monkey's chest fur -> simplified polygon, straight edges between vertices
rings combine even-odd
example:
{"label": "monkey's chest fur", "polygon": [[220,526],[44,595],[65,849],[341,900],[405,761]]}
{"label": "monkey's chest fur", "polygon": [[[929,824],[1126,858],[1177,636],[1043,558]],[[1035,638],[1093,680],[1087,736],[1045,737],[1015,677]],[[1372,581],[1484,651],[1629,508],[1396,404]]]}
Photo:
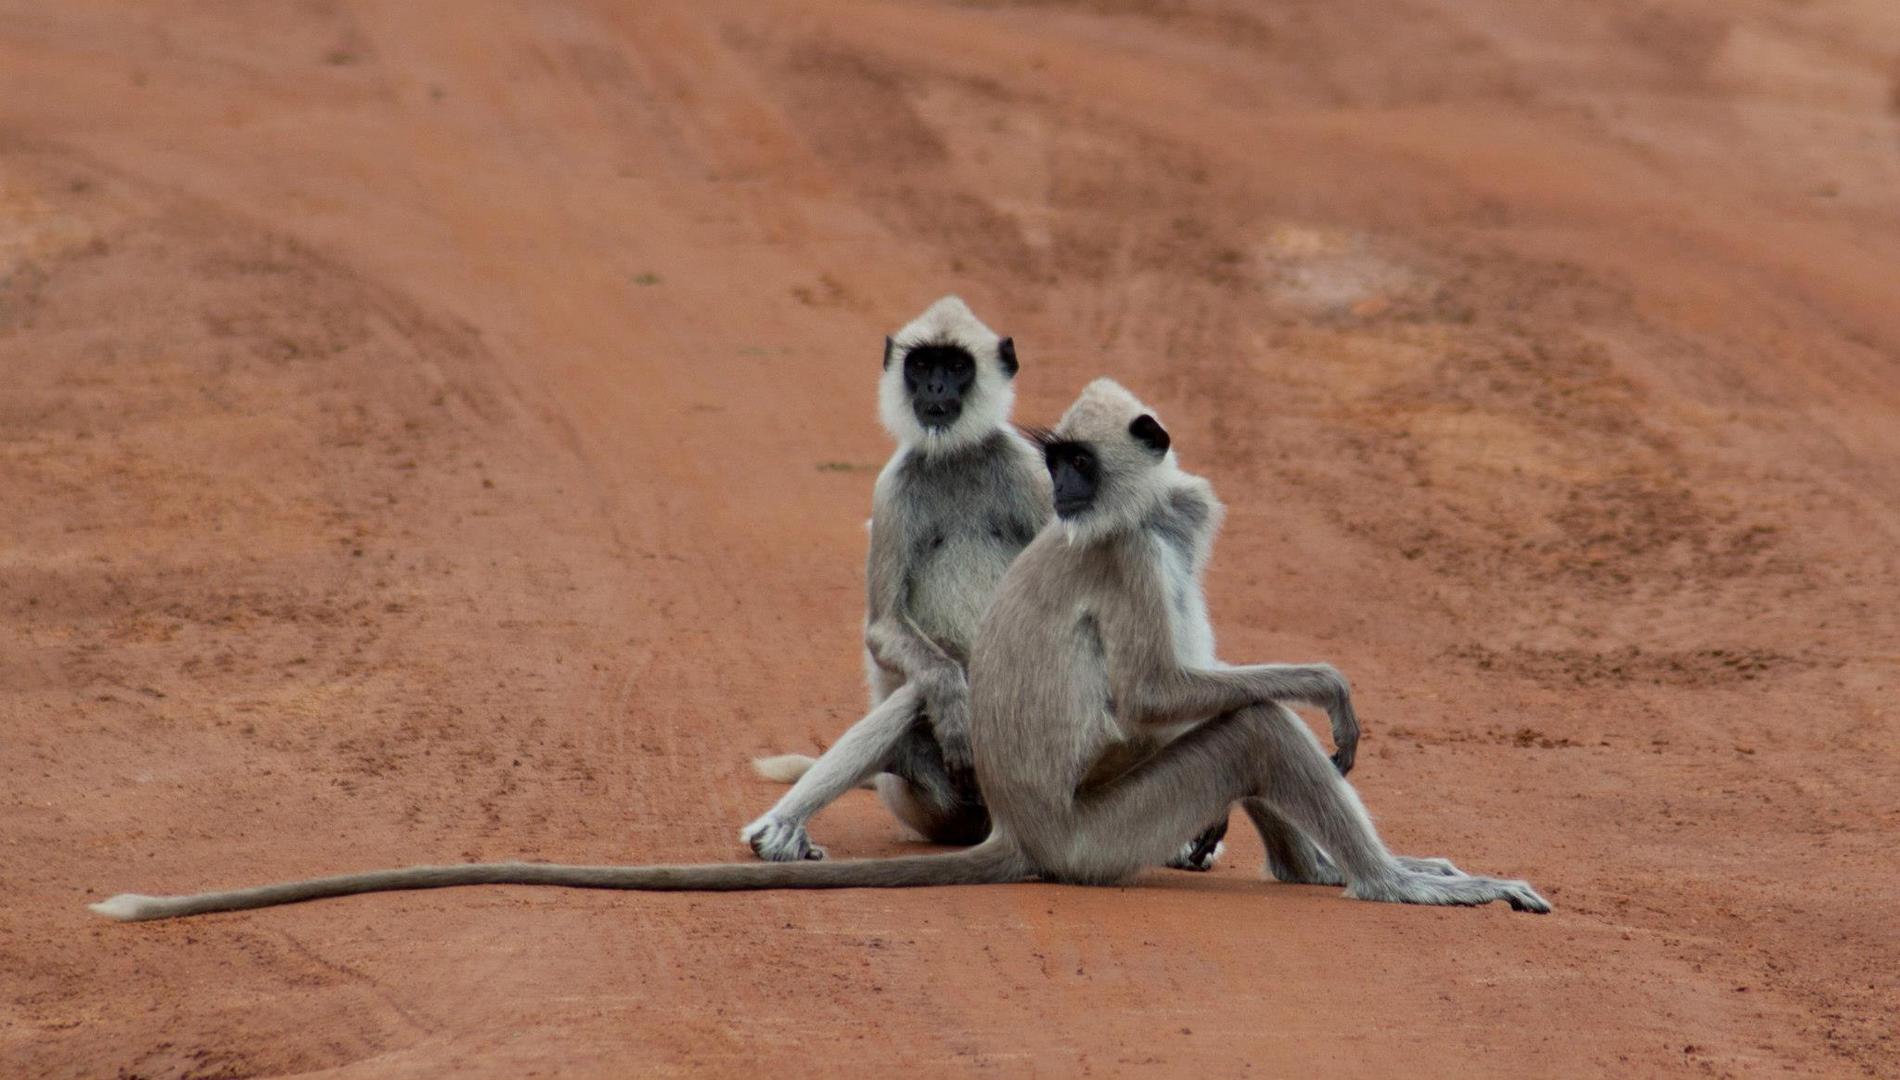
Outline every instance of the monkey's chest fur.
{"label": "monkey's chest fur", "polygon": [[897,478],[899,496],[912,508],[904,612],[917,629],[960,663],[967,663],[971,640],[1007,567],[1034,537],[1042,523],[1034,483],[1034,465],[1014,443],[999,439],[951,457],[925,457],[908,462]]}
{"label": "monkey's chest fur", "polygon": [[928,540],[929,547],[919,555],[908,593],[906,612],[920,631],[961,663],[967,664],[970,643],[983,613],[1018,547],[998,540],[990,534],[946,529]]}

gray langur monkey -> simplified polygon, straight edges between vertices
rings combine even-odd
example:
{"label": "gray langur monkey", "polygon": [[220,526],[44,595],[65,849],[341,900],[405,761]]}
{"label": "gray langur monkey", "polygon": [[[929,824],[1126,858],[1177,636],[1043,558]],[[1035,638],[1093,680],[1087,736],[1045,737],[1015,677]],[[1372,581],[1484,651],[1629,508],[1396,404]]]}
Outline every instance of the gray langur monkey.
{"label": "gray langur monkey", "polygon": [[[1338,719],[1349,698],[1345,681],[1327,665],[1206,666],[1212,642],[1199,578],[1222,510],[1208,483],[1177,468],[1167,432],[1140,402],[1114,382],[1099,379],[1086,389],[1044,444],[1058,515],[1009,567],[982,621],[971,652],[971,735],[977,773],[994,825],[984,842],[956,852],[880,859],[678,866],[584,866],[514,863],[409,867],[170,898],[123,894],[91,906],[100,915],[128,921],[251,908],[363,892],[480,884],[526,884],[669,891],[928,886],[1041,880],[1097,884],[1121,882],[1172,857],[1184,837],[1240,801],[1255,822],[1285,820],[1304,838],[1299,850],[1269,849],[1269,871],[1285,880],[1344,883],[1349,898],[1418,904],[1474,905],[1503,900],[1519,911],[1548,912],[1549,904],[1526,882],[1467,876],[1443,860],[1395,857],[1382,845],[1356,795],[1285,701],[1313,702]],[[1117,750],[1186,723],[1194,726],[1136,760]]]}
{"label": "gray langur monkey", "polygon": [[959,298],[948,295],[886,340],[878,392],[879,418],[898,444],[875,484],[866,577],[865,658],[872,709],[818,759],[789,754],[753,762],[760,775],[794,785],[771,809],[741,829],[741,839],[768,862],[823,859],[826,852],[812,843],[806,826],[813,815],[856,786],[873,786],[890,812],[925,838],[940,843],[974,845],[989,833],[989,821],[975,782],[969,736],[968,652],[978,621],[1005,569],[1051,517],[1050,486],[1039,452],[1009,423],[1018,363],[1013,340],[993,333]]}
{"label": "gray langur monkey", "polygon": [[[958,297],[948,295],[886,340],[878,391],[880,421],[898,444],[874,488],[864,640],[872,709],[818,759],[792,754],[754,760],[761,776],[794,785],[771,809],[741,829],[740,839],[767,862],[823,859],[827,853],[811,841],[807,825],[813,816],[855,786],[872,786],[891,813],[929,841],[961,845],[975,844],[989,834],[990,822],[974,777],[969,735],[968,654],[981,617],[1008,565],[1052,516],[1050,481],[1040,453],[1010,422],[1014,378],[1020,368],[1012,339],[992,332]],[[1228,820],[1225,814],[1184,844],[1169,865],[1190,870],[1209,870],[1219,855]],[[1349,764],[1357,732],[1340,743]]]}
{"label": "gray langur monkey", "polygon": [[1356,794],[1340,774],[1352,763],[1345,744],[1333,763],[1285,701],[1324,707],[1336,733],[1358,731],[1346,682],[1330,665],[1221,665],[1216,662],[1201,578],[1224,510],[1207,481],[1178,469],[1168,433],[1142,403],[1112,380],[1091,383],[1043,443],[1058,519],[1018,559],[1003,582],[979,633],[970,666],[978,772],[1000,836],[1039,878],[1080,883],[1116,883],[1168,857],[1178,837],[1239,801],[1262,834],[1271,874],[1282,881],[1345,885],[1350,898],[1393,902],[1474,905],[1502,899],[1518,910],[1547,912],[1550,905],[1525,882],[1467,876],[1446,860],[1397,857],[1384,848]]}

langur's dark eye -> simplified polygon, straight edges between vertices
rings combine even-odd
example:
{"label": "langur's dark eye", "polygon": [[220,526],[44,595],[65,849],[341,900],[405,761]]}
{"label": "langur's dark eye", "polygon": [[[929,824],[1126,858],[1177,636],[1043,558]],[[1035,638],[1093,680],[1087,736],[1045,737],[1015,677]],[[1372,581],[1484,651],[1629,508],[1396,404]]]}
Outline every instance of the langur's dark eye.
{"label": "langur's dark eye", "polygon": [[1053,473],[1061,467],[1065,465],[1086,476],[1093,478],[1095,471],[1095,460],[1090,452],[1073,444],[1051,447],[1045,456],[1046,467]]}

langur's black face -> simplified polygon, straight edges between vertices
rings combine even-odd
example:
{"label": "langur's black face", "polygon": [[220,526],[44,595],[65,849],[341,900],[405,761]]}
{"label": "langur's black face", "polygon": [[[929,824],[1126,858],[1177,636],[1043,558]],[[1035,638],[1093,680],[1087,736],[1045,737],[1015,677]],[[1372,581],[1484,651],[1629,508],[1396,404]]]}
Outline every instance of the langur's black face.
{"label": "langur's black face", "polygon": [[1067,520],[1086,511],[1094,503],[1100,478],[1099,461],[1087,444],[1075,442],[1051,442],[1044,447],[1046,464],[1052,480],[1055,511],[1059,518]]}
{"label": "langur's black face", "polygon": [[976,377],[975,361],[967,350],[953,345],[921,345],[908,350],[903,362],[903,372],[906,388],[916,420],[925,429],[943,429],[954,425],[963,411],[966,396],[974,385]]}
{"label": "langur's black face", "polygon": [[[1048,432],[1032,432],[1032,437],[1041,445],[1052,482],[1054,507],[1059,519],[1070,520],[1090,510],[1099,498],[1105,478],[1099,446],[1090,442],[1064,439]],[[1157,463],[1168,455],[1170,436],[1151,415],[1142,414],[1129,424],[1128,433],[1152,463]],[[1116,468],[1140,468],[1123,455],[1116,457],[1115,447],[1109,447],[1111,461],[1119,462]]]}

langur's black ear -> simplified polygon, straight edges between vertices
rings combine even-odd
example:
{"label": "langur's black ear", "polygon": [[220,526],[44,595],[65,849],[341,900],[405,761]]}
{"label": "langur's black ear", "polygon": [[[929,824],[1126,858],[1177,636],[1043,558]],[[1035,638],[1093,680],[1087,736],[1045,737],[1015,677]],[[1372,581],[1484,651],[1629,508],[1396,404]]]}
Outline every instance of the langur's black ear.
{"label": "langur's black ear", "polygon": [[895,349],[893,340],[888,334],[885,338],[883,358],[883,368],[888,371]]}
{"label": "langur's black ear", "polygon": [[1165,455],[1171,444],[1169,433],[1150,415],[1144,413],[1131,422],[1129,429],[1131,435],[1158,456]]}
{"label": "langur's black ear", "polygon": [[1019,365],[1012,337],[1003,337],[997,345],[999,362],[1006,377],[1013,378],[1019,370]]}

